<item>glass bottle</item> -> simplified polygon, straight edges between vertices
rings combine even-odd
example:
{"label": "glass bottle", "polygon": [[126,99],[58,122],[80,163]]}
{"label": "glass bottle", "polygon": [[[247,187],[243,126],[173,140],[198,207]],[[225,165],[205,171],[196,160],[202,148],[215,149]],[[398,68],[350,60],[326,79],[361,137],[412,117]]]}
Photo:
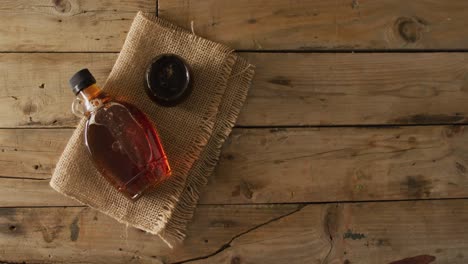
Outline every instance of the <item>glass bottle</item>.
{"label": "glass bottle", "polygon": [[116,188],[127,197],[132,200],[136,200],[147,189],[158,184],[170,176],[171,170],[163,148],[155,128],[146,116],[133,105],[113,99],[106,94],[96,85],[96,81],[88,69],[83,69],[75,74],[70,80],[70,85],[77,98],[73,105],[73,113],[79,112],[76,102],[81,102],[84,108],[81,112],[87,118],[85,130],[85,143],[93,161],[99,172]]}

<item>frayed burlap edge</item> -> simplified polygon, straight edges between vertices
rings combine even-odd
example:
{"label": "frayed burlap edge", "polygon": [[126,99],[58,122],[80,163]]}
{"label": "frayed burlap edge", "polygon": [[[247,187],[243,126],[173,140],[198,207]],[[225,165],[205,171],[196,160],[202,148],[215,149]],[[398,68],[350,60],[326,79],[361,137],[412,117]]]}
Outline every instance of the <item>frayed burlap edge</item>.
{"label": "frayed burlap edge", "polygon": [[244,59],[239,57],[237,62],[233,69],[225,94],[221,103],[215,123],[213,134],[200,157],[193,165],[189,175],[183,192],[173,214],[173,215],[159,235],[170,247],[181,243],[186,235],[186,227],[193,217],[199,197],[201,189],[207,184],[209,176],[213,173],[220,156],[222,146],[232,130],[245,100],[254,75],[254,66],[250,64]]}

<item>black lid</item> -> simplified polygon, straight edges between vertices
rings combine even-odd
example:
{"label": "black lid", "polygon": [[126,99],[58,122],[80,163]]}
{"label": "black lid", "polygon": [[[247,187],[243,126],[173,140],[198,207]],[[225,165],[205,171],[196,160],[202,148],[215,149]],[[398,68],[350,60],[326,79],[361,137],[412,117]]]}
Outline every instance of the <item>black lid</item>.
{"label": "black lid", "polygon": [[73,75],[69,81],[69,83],[71,87],[74,94],[77,95],[81,90],[90,86],[91,85],[96,83],[95,79],[88,69],[87,70],[86,68],[79,71]]}
{"label": "black lid", "polygon": [[190,70],[186,62],[180,57],[174,54],[163,54],[153,59],[146,72],[146,87],[147,92],[152,99],[159,104],[165,106],[173,106],[184,100],[191,93],[191,77]]}

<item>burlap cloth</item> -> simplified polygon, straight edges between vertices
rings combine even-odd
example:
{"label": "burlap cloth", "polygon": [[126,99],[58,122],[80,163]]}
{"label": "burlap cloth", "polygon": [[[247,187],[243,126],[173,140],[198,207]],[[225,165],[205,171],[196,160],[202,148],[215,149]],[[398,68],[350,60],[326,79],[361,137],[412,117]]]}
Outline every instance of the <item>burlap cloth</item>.
{"label": "burlap cloth", "polygon": [[[226,46],[204,39],[154,16],[139,12],[134,20],[122,50],[104,86],[104,90],[113,97],[133,104],[148,115],[157,128],[174,174],[169,179],[134,202],[127,199],[107,182],[94,167],[84,143],[84,131],[85,119],[81,120],[66,147],[57,165],[50,184],[55,190],[80,202],[96,209],[122,222],[160,236],[170,245],[184,239],[186,226],[192,217],[199,195],[200,188],[205,185],[217,162],[222,144],[230,133],[247,94],[253,74],[253,67]],[[174,53],[185,59],[191,67],[193,76],[193,91],[189,98],[178,106],[169,108],[159,106],[149,99],[144,90],[144,73],[153,57],[164,53]]]}

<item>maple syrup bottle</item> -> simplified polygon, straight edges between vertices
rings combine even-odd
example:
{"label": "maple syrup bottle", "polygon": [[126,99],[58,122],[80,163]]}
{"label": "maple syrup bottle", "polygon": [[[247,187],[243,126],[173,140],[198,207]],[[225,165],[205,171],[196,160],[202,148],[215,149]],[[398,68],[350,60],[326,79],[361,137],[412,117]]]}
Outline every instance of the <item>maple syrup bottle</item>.
{"label": "maple syrup bottle", "polygon": [[170,176],[171,170],[157,132],[147,117],[133,105],[115,100],[107,95],[96,85],[96,81],[88,69],[83,69],[75,74],[70,80],[72,90],[84,106],[82,113],[87,117],[85,132],[85,143],[97,169],[112,185],[130,199],[135,200],[140,197],[145,190],[158,184]]}

